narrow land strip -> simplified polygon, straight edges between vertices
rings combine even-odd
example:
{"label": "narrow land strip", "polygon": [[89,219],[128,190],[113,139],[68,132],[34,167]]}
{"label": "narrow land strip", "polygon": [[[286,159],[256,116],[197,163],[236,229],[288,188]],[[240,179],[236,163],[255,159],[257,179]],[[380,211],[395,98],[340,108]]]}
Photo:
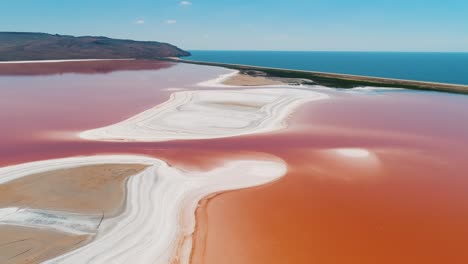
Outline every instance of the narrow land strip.
{"label": "narrow land strip", "polygon": [[235,64],[196,61],[174,58],[163,58],[160,60],[211,66],[216,66],[239,70],[242,72],[249,71],[257,71],[262,72],[269,77],[278,77],[287,78],[306,79],[311,81],[315,84],[329,87],[340,88],[350,88],[366,86],[383,87],[394,87],[418,90],[436,91],[463,94],[468,94],[468,85],[464,85],[441,83],[428,82],[387,78],[374,77],[322,72],[312,71],[296,70],[276,68],[255,66]]}

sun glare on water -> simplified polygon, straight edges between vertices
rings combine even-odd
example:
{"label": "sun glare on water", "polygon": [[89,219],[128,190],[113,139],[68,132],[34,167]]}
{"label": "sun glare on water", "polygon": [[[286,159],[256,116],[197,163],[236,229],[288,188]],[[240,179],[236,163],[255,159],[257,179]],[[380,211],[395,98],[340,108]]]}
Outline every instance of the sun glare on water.
{"label": "sun glare on water", "polygon": [[348,157],[353,158],[366,158],[370,156],[371,154],[368,150],[359,148],[341,148],[335,150],[337,154]]}

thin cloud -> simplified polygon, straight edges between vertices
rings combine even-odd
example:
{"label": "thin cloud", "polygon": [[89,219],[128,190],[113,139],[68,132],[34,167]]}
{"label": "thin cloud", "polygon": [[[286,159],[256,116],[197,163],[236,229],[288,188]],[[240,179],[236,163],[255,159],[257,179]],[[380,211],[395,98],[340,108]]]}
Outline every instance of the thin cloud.
{"label": "thin cloud", "polygon": [[173,19],[168,19],[170,20],[167,20],[163,23],[168,24],[176,24],[177,22],[177,21]]}
{"label": "thin cloud", "polygon": [[145,21],[141,19],[138,20],[137,21],[136,19],[135,24],[140,24],[138,25],[145,24]]}
{"label": "thin cloud", "polygon": [[189,6],[193,4],[189,1],[181,1],[180,4],[182,6]]}

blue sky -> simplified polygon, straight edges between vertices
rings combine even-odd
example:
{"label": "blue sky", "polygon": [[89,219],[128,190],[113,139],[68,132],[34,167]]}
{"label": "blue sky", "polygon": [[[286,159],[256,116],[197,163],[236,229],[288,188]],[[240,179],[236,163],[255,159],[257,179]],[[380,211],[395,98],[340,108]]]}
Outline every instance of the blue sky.
{"label": "blue sky", "polygon": [[398,51],[468,51],[468,0],[289,0],[189,0],[185,1],[173,0],[13,0],[0,0],[0,31],[22,31],[54,33],[76,35],[103,35],[111,37],[144,40],[155,40],[173,43],[185,49],[248,50],[291,50]]}

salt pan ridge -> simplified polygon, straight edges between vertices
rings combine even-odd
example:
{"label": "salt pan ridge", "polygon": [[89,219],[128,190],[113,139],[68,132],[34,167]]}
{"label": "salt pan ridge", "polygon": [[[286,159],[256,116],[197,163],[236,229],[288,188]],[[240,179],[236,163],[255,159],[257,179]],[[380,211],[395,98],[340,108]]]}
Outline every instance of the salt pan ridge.
{"label": "salt pan ridge", "polygon": [[[287,170],[285,163],[279,160],[240,160],[228,161],[222,166],[209,171],[200,171],[189,172],[172,167],[162,160],[141,156],[124,156],[115,155],[107,156],[79,157],[35,162],[0,168],[0,184],[25,176],[49,170],[63,169],[96,164],[131,163],[139,163],[149,165],[145,170],[127,180],[127,197],[124,211],[112,218],[105,218],[97,227],[95,216],[78,215],[65,212],[56,212],[11,208],[0,209],[0,224],[27,226],[77,234],[94,232],[94,238],[89,244],[44,263],[171,263],[177,260],[178,263],[188,263],[191,249],[191,236],[195,227],[195,211],[200,200],[208,195],[219,192],[255,186],[274,181],[283,176]],[[73,219],[80,220],[73,226]],[[60,217],[61,221],[51,221]]]}
{"label": "salt pan ridge", "polygon": [[78,137],[89,140],[110,141],[134,141],[151,142],[175,140],[205,139],[230,137],[251,134],[264,133],[287,128],[286,119],[295,109],[306,102],[327,99],[328,95],[307,89],[295,88],[288,86],[281,87],[268,87],[245,89],[203,90],[174,92],[168,101],[121,122],[109,126],[81,132]]}

